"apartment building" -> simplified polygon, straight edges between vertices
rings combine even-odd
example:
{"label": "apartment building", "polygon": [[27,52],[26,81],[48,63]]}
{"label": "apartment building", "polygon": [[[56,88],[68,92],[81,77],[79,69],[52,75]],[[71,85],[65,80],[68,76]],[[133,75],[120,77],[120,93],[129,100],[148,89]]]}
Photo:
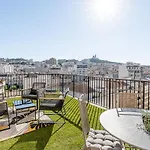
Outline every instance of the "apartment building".
{"label": "apartment building", "polygon": [[75,63],[73,62],[64,62],[62,65],[62,72],[65,73],[75,73],[76,67]]}
{"label": "apartment building", "polygon": [[62,71],[61,66],[57,65],[54,65],[49,68],[49,72],[52,74],[58,74],[62,73]]}
{"label": "apartment building", "polygon": [[14,73],[14,68],[15,70],[14,65],[8,64],[7,63],[5,64],[6,63],[2,64],[4,63],[0,64],[0,74],[10,73]]}
{"label": "apartment building", "polygon": [[119,78],[126,78],[135,79],[139,79],[143,78],[143,67],[138,63],[128,62],[125,64],[123,64],[119,66]]}
{"label": "apartment building", "polygon": [[86,76],[88,75],[88,65],[86,64],[77,64],[76,73],[76,74]]}
{"label": "apartment building", "polygon": [[129,75],[130,78],[131,76],[131,79],[141,79],[143,74],[143,68],[139,63],[127,62],[127,67]]}
{"label": "apartment building", "polygon": [[146,79],[150,79],[150,66],[148,65],[143,65],[143,77]]}
{"label": "apartment building", "polygon": [[53,58],[51,58],[48,60],[46,60],[46,64],[55,65],[57,64],[57,60],[56,59],[52,57]]}

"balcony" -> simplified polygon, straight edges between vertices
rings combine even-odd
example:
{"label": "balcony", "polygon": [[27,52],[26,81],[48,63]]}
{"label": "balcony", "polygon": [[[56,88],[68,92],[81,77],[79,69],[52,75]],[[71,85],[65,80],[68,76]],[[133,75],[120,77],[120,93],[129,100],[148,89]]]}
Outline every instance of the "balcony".
{"label": "balcony", "polygon": [[89,103],[88,107],[88,111],[90,126],[95,129],[103,129],[99,122],[99,117],[101,113],[107,109],[118,107],[118,99],[124,99],[129,98],[131,101],[136,95],[137,101],[137,108],[149,109],[150,104],[149,103],[150,83],[147,81],[133,80],[115,79],[101,78],[82,76],[75,75],[53,74],[38,74],[34,75],[30,74],[14,74],[12,75],[1,75],[0,78],[1,80],[5,81],[5,97],[7,100],[9,106],[11,106],[14,99],[19,99],[21,92],[21,88],[27,88],[31,87],[32,83],[36,81],[42,81],[46,82],[48,88],[63,91],[69,86],[70,92],[65,102],[66,113],[65,118],[67,121],[63,126],[59,125],[52,125],[32,132],[24,135],[1,142],[0,141],[0,145],[2,149],[29,149],[32,147],[33,150],[36,149],[40,150],[45,149],[53,149],[58,150],[62,149],[69,150],[82,150],[84,142],[83,141],[78,103],[76,98],[83,94],[87,95]]}

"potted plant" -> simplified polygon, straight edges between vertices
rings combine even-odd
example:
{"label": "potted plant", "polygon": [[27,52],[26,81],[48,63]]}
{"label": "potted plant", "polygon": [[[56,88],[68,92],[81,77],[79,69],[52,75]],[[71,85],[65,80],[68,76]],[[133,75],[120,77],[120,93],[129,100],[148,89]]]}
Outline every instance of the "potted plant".
{"label": "potted plant", "polygon": [[143,110],[142,115],[143,123],[145,127],[145,130],[150,133],[150,112],[144,111]]}

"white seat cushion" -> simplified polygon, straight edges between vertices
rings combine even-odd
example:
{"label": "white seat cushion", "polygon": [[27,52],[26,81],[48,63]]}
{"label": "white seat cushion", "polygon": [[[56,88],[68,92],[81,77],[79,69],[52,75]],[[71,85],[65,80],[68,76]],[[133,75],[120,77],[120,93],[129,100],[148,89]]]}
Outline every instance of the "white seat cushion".
{"label": "white seat cushion", "polygon": [[108,140],[104,140],[103,143],[104,146],[109,146],[113,147],[114,146],[112,141]]}
{"label": "white seat cushion", "polygon": [[118,141],[117,138],[116,138],[109,134],[110,135],[105,135],[105,140],[109,140],[113,142],[116,141]]}
{"label": "white seat cushion", "polygon": [[107,131],[102,130],[98,130],[90,129],[89,135],[86,141],[86,145],[87,147],[91,147],[91,150],[95,148],[95,150],[97,149],[98,150],[121,150],[122,146],[118,139],[109,134]]}
{"label": "white seat cushion", "polygon": [[115,150],[110,146],[104,146],[103,145],[102,150]]}

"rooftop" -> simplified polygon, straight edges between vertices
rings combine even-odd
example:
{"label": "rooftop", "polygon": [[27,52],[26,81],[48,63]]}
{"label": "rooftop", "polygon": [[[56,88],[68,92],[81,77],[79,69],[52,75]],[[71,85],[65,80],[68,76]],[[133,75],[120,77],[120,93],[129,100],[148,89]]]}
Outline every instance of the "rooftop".
{"label": "rooftop", "polygon": [[[79,108],[77,98],[79,95],[84,94],[88,97],[88,114],[90,123],[90,127],[96,129],[102,129],[99,119],[101,113],[107,109],[115,108],[119,106],[119,103],[115,103],[120,99],[123,101],[128,98],[132,102],[135,98],[137,101],[136,107],[139,108],[149,109],[150,103],[149,104],[150,96],[149,98],[150,88],[150,82],[148,81],[135,80],[123,79],[99,78],[85,76],[85,77],[77,75],[53,74],[37,74],[37,78],[32,78],[32,76],[27,76],[27,74],[16,75],[12,75],[1,76],[1,80],[6,81],[5,90],[5,95],[4,95],[7,100],[8,106],[12,108],[12,101],[20,98],[22,88],[27,88],[31,87],[32,83],[39,81],[46,82],[48,88],[57,90],[64,91],[65,88],[70,87],[69,95],[66,99],[65,103],[66,113],[65,117],[66,121],[65,125],[56,124],[45,127],[37,127],[41,129],[39,129],[23,135],[4,141],[0,142],[0,147],[5,150],[12,149],[12,150],[25,149],[29,149],[31,146],[33,150],[36,149],[40,150],[45,149],[53,149],[58,150],[62,149],[69,150],[81,150],[84,144],[82,132],[81,127],[81,120],[79,112]],[[9,81],[14,81],[12,80],[19,76],[19,82],[12,85],[12,82],[9,85]],[[58,119],[59,116],[55,117],[51,119]],[[28,80],[25,79],[28,78]]]}
{"label": "rooftop", "polygon": [[[63,126],[61,125],[56,125],[58,124],[48,126],[35,131],[33,131],[24,135],[1,142],[0,141],[0,145],[1,149],[6,150],[12,150],[25,149],[27,150],[32,147],[32,150],[54,149],[57,150],[63,149],[66,150],[81,150],[83,146],[83,137],[81,129],[81,124],[80,119],[79,108],[77,100],[69,96],[68,96],[65,102],[66,114],[65,116],[66,122]],[[89,104],[88,107],[90,126],[95,129],[102,129],[102,128],[99,122],[99,118],[100,114],[105,110],[102,109]],[[12,104],[12,101],[17,98],[9,98],[8,101],[9,106],[13,105]]]}

